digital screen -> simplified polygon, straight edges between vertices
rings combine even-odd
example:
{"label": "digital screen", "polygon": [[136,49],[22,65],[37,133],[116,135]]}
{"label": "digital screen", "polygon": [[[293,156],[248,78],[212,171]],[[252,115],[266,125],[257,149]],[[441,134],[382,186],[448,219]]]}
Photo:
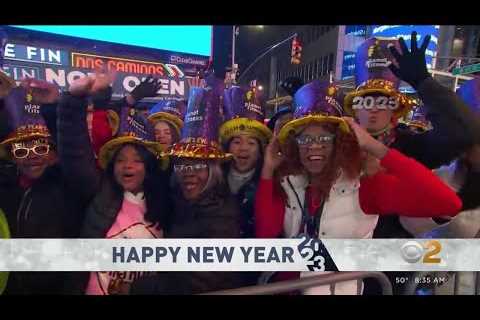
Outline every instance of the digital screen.
{"label": "digital screen", "polygon": [[366,36],[367,29],[366,31],[366,25],[346,25],[345,30],[345,35],[358,36]]}
{"label": "digital screen", "polygon": [[348,51],[344,51],[342,69],[342,80],[353,77],[354,76],[355,68],[355,62],[356,52]]}
{"label": "digital screen", "polygon": [[398,38],[403,37],[406,43],[408,48],[410,49],[410,43],[412,30],[417,32],[417,42],[419,47],[422,44],[424,37],[430,34],[431,36],[431,40],[427,48],[426,53],[426,58],[427,66],[430,70],[432,67],[432,60],[436,53],[438,48],[438,39],[440,27],[439,25],[374,25],[373,28],[372,36],[381,37],[391,37]]}
{"label": "digital screen", "polygon": [[165,50],[204,56],[211,56],[212,32],[212,26],[124,26],[87,26],[57,25],[53,26],[43,25],[14,25],[14,27],[62,35],[89,39],[134,46]]}

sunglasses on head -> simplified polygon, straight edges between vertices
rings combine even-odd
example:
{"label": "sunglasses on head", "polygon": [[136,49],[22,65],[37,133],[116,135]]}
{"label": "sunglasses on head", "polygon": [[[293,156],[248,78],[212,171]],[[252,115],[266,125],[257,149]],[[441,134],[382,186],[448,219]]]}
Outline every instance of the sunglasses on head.
{"label": "sunglasses on head", "polygon": [[12,153],[14,157],[18,159],[22,159],[27,158],[30,153],[31,152],[32,152],[37,155],[41,156],[46,155],[48,154],[50,150],[50,146],[48,143],[40,142],[35,142],[33,146],[29,147],[25,146],[25,144],[21,143],[17,143],[13,145],[12,149]]}

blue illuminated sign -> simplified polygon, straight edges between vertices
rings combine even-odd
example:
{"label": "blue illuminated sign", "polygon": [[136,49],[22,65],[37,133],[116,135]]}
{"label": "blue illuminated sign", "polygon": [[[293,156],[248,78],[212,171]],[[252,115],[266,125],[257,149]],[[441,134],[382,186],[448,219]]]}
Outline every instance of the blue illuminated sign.
{"label": "blue illuminated sign", "polygon": [[344,51],[343,57],[342,72],[342,80],[353,77],[354,76],[355,66],[355,60],[356,52],[348,51]]}
{"label": "blue illuminated sign", "polygon": [[103,26],[67,26],[57,25],[53,26],[39,25],[35,25],[23,26],[17,25],[12,27],[14,27],[69,36],[109,42],[114,43],[151,48],[203,56],[211,56],[212,32],[212,26]]}
{"label": "blue illuminated sign", "polygon": [[25,45],[21,44],[8,43],[5,47],[4,54],[4,58],[10,60],[26,62],[37,63],[62,66],[63,65],[69,65],[69,53],[63,50],[42,47]]}
{"label": "blue illuminated sign", "polygon": [[345,35],[356,36],[366,36],[366,25],[346,25],[345,30]]}

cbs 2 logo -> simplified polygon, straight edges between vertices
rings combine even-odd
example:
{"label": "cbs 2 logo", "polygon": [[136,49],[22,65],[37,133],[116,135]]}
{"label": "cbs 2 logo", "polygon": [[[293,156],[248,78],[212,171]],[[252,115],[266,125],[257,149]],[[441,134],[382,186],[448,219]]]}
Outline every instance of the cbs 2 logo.
{"label": "cbs 2 logo", "polygon": [[442,251],[442,247],[439,241],[435,240],[431,240],[426,242],[423,246],[417,241],[409,241],[402,246],[401,250],[402,256],[404,260],[410,263],[415,263],[419,261],[423,258],[422,263],[433,263],[437,264],[441,262],[441,257],[434,257]]}
{"label": "cbs 2 logo", "polygon": [[382,110],[388,109],[392,110],[396,110],[398,108],[399,104],[398,98],[394,97],[381,96],[377,97],[369,96],[358,96],[353,98],[352,106],[353,110],[364,109],[369,110],[376,106],[377,109]]}

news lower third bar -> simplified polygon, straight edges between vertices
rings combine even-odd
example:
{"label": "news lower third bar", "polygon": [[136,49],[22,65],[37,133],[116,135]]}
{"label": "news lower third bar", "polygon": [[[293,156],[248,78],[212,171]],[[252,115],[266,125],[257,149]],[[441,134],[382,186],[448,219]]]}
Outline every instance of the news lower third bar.
{"label": "news lower third bar", "polygon": [[289,239],[54,239],[0,239],[0,271],[480,271],[480,240],[471,239],[310,239],[304,237]]}

